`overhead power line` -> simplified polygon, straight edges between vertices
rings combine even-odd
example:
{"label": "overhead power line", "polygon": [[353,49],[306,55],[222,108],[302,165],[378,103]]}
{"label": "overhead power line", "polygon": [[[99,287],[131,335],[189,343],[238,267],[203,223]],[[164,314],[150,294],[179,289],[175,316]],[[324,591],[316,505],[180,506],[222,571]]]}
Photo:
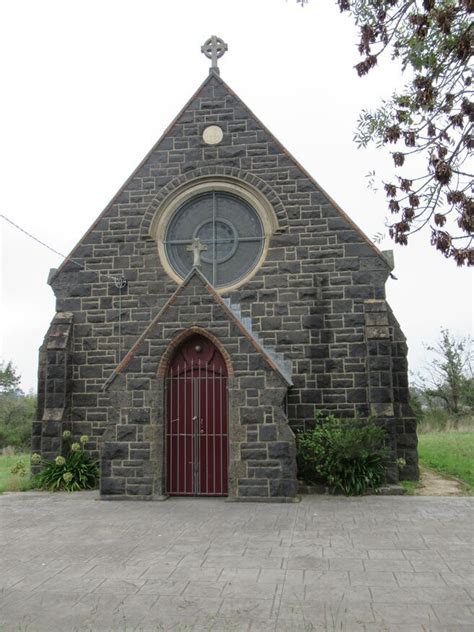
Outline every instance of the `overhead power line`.
{"label": "overhead power line", "polygon": [[[80,268],[85,270],[85,266],[82,264],[77,262],[73,259],[71,259],[66,256],[39,239],[4,215],[0,213],[0,217],[33,240],[49,250],[55,254],[72,263]],[[116,286],[120,289],[124,287],[128,283],[124,277],[113,276],[101,271],[96,271],[100,274],[102,274],[115,282]]]}
{"label": "overhead power line", "polygon": [[[1,219],[2,218],[17,229],[29,237],[49,250],[54,253],[60,256],[64,259],[68,258],[67,257],[47,244],[24,229],[3,214],[0,214]],[[73,260],[71,260],[72,263],[83,268],[82,264],[77,263]]]}

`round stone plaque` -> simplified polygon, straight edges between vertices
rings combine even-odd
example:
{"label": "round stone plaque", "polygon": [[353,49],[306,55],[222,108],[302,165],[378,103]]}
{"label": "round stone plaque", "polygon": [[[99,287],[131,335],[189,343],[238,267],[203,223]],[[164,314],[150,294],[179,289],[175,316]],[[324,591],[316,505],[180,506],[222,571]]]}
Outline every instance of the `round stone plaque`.
{"label": "round stone plaque", "polygon": [[203,133],[203,139],[206,144],[213,145],[217,144],[221,142],[223,138],[223,134],[222,130],[219,126],[215,125],[211,125],[206,128]]}

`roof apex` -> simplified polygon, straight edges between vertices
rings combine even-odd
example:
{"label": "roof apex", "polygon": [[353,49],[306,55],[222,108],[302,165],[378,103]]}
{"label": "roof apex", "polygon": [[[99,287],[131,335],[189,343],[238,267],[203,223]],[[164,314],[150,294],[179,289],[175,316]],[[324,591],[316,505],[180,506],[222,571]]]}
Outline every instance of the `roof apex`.
{"label": "roof apex", "polygon": [[326,197],[336,210],[364,240],[372,251],[386,263],[388,269],[390,266],[386,259],[377,247],[362,230],[322,187],[313,177],[272,133],[222,78],[215,68],[211,67],[208,75],[202,82],[197,89],[168,126],[160,137],[129,177],[116,193],[102,212],[77,243],[69,254],[55,271],[51,273],[47,283],[52,284],[57,277],[62,271],[68,262],[72,260],[75,252],[87,236],[97,225],[114,203],[122,191],[156,150],[194,100],[208,83],[216,82],[222,85],[228,93],[238,100],[250,115],[280,149],[313,184]]}

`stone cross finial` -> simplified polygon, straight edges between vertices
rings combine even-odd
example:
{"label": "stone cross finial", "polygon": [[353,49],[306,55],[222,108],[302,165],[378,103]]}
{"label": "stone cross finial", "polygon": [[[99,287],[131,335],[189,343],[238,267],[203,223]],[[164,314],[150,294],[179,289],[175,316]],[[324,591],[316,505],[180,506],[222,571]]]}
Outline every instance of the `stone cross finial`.
{"label": "stone cross finial", "polygon": [[192,244],[185,249],[193,253],[193,267],[201,267],[201,252],[208,249],[206,245],[202,244],[200,238],[192,238]]}
{"label": "stone cross finial", "polygon": [[207,40],[201,48],[201,52],[208,58],[212,60],[210,72],[214,71],[219,74],[219,69],[217,63],[218,58],[222,57],[224,53],[228,50],[228,45],[221,39],[214,35]]}

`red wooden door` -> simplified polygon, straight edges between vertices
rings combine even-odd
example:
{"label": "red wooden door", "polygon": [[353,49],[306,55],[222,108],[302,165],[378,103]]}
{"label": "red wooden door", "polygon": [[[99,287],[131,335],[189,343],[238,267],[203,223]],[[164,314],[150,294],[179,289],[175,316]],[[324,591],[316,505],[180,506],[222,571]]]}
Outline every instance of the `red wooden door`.
{"label": "red wooden door", "polygon": [[178,349],[171,363],[166,383],[167,395],[167,492],[172,495],[187,495],[220,496],[227,495],[228,439],[227,374],[224,359],[214,345],[206,337],[195,335],[186,340]]}

